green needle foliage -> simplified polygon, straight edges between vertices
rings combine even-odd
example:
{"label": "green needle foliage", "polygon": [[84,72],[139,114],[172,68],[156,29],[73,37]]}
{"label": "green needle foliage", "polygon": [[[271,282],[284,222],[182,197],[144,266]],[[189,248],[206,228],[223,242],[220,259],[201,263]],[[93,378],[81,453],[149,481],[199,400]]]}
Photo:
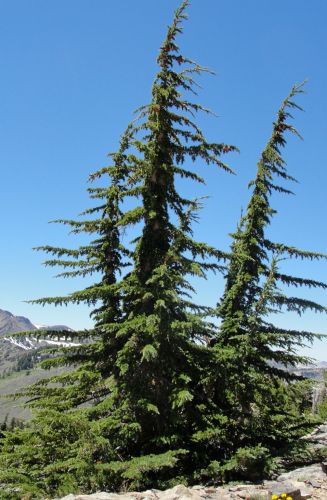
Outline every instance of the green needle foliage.
{"label": "green needle foliage", "polygon": [[[260,353],[260,332],[250,334],[252,324],[258,324],[259,319],[264,317],[271,311],[261,305],[271,303],[272,309],[281,308],[301,314],[307,310],[318,312],[326,312],[326,308],[316,302],[295,297],[288,297],[281,293],[273,293],[267,288],[270,282],[272,269],[274,279],[281,284],[299,287],[306,286],[310,288],[327,288],[327,284],[319,281],[283,274],[278,269],[277,263],[282,257],[291,258],[299,258],[303,260],[326,259],[326,254],[300,250],[287,245],[270,241],[266,235],[266,230],[276,212],[270,205],[269,198],[273,191],[290,194],[289,190],[275,183],[274,178],[295,181],[287,172],[280,150],[286,143],[284,135],[287,131],[299,135],[295,128],[286,121],[291,117],[289,109],[300,108],[292,99],[298,94],[303,92],[303,84],[294,86],[279,110],[272,134],[258,164],[256,177],[250,184],[254,189],[245,215],[241,219],[237,230],[233,237],[232,252],[226,282],[226,288],[219,309],[219,314],[222,319],[219,338],[219,344],[238,345],[241,338],[246,337],[247,341],[258,347],[255,357],[259,361],[258,356],[263,355],[262,362],[273,361],[286,365],[306,361],[294,354],[294,347],[303,346],[306,341],[311,342],[315,337],[314,333],[306,332],[284,331],[263,322],[261,334],[265,332],[269,339],[265,339],[263,343],[267,350]],[[279,257],[274,260],[271,269],[269,261],[274,254]],[[286,372],[276,370],[278,376],[287,375]]]}
{"label": "green needle foliage", "polygon": [[291,403],[294,386],[284,383],[297,378],[284,368],[301,363],[309,363],[309,359],[298,354],[297,350],[321,335],[312,332],[281,328],[273,324],[271,319],[273,315],[283,309],[301,314],[307,310],[326,312],[325,307],[311,300],[286,295],[279,290],[278,285],[327,289],[327,285],[319,281],[283,274],[279,268],[280,262],[286,258],[312,259],[326,259],[326,255],[320,253],[300,250],[284,244],[272,242],[267,238],[266,231],[276,211],[270,206],[270,196],[273,191],[288,194],[292,192],[276,183],[275,179],[295,181],[287,172],[285,162],[281,155],[281,148],[285,146],[285,131],[299,135],[295,128],[288,123],[291,109],[299,108],[292,98],[303,92],[302,84],[294,86],[279,110],[272,134],[258,164],[256,178],[249,184],[254,189],[246,211],[234,235],[225,291],[219,307],[219,315],[221,319],[220,331],[215,348],[218,357],[224,356],[228,375],[227,396],[231,426],[234,449],[263,443],[273,453],[280,453],[286,449],[290,452],[291,446],[297,444],[299,436],[310,425],[305,418],[299,419],[296,413],[284,409]]}
{"label": "green needle foliage", "polygon": [[[207,415],[210,411],[202,380],[211,354],[203,341],[216,335],[214,327],[203,319],[209,310],[192,302],[193,287],[187,279],[191,276],[205,277],[207,270],[220,271],[225,268],[218,262],[227,258],[226,254],[193,239],[192,226],[200,202],[182,197],[176,189],[176,176],[199,182],[204,180],[191,169],[184,168],[184,163],[198,160],[232,172],[219,156],[237,148],[228,145],[208,142],[192,117],[199,111],[209,112],[205,108],[186,99],[183,95],[195,94],[193,77],[206,70],[180,54],[175,39],[180,32],[188,1],[184,1],[176,13],[158,56],[159,71],[153,84],[151,103],[139,109],[139,119],[129,127],[122,139],[120,151],[112,156],[113,165],[93,174],[92,179],[110,175],[110,187],[90,189],[91,198],[101,199],[101,206],[85,212],[96,217],[84,221],[63,220],[57,221],[69,226],[73,233],[86,233],[95,237],[90,245],[71,250],[46,246],[39,249],[56,256],[45,265],[64,267],[63,277],[83,276],[95,273],[100,278],[95,284],[67,296],[39,299],[34,303],[58,305],[83,302],[94,307],[95,329],[70,334],[75,345],[49,351],[50,358],[42,363],[45,368],[70,364],[70,371],[37,383],[23,393],[38,412],[27,429],[18,434],[9,434],[4,444],[1,459],[7,473],[0,478],[9,488],[19,482],[23,491],[29,488],[39,488],[40,495],[82,490],[133,488],[168,484],[177,475],[188,479],[203,460],[203,446],[194,436],[213,425]],[[140,223],[141,230],[132,247],[122,247],[121,231]],[[123,212],[127,196],[139,202],[136,208]],[[80,432],[68,432],[75,419]],[[39,336],[51,337],[54,333],[42,331]],[[39,448],[37,454],[31,453],[31,446]],[[51,464],[49,460],[47,447],[51,447]],[[17,463],[21,465],[19,480],[17,474]],[[56,332],[56,337],[68,333]],[[123,270],[131,263],[132,269]]]}
{"label": "green needle foliage", "polygon": [[[25,427],[3,432],[0,448],[0,486],[8,498],[38,498],[104,489],[113,490],[142,489],[203,481],[217,482],[235,478],[259,480],[270,472],[274,457],[293,455],[311,421],[300,414],[299,390],[293,382],[294,377],[281,368],[307,360],[297,354],[297,349],[318,336],[314,333],[277,328],[269,318],[282,308],[300,313],[308,309],[325,312],[325,308],[315,302],[285,295],[278,287],[284,285],[327,288],[323,282],[283,274],[279,268],[282,258],[325,259],[326,255],[301,250],[268,240],[266,231],[275,212],[270,205],[271,192],[291,193],[274,179],[294,180],[287,172],[280,150],[285,144],[285,132],[298,133],[288,122],[290,109],[299,107],[292,99],[302,91],[302,86],[295,86],[279,111],[272,135],[260,159],[250,201],[234,235],[231,253],[226,253],[194,239],[192,229],[201,205],[200,201],[185,198],[177,188],[177,179],[183,178],[200,183],[204,182],[192,163],[211,164],[230,173],[230,169],[222,160],[223,154],[236,150],[233,146],[208,142],[194,119],[198,111],[210,112],[191,100],[196,88],[195,77],[207,70],[180,54],[176,41],[189,2],[185,0],[176,12],[157,59],[159,69],[153,84],[151,102],[138,110],[138,118],[127,127],[116,153],[111,154],[111,164],[91,175],[101,186],[89,188],[89,195],[98,205],[83,212],[84,220],[58,220],[76,233],[90,236],[91,242],[74,250],[47,246],[37,248],[51,256],[44,265],[62,268],[61,277],[90,277],[92,284],[67,296],[43,298],[32,302],[44,305],[86,304],[92,307],[95,328],[77,332],[38,331],[39,337],[67,339],[71,344],[50,348],[40,366],[60,369],[59,374],[41,380],[16,396],[26,396],[35,416]],[[207,271],[226,272],[226,259],[228,263],[225,291],[218,310],[221,325],[219,329],[207,319],[218,312],[194,302],[193,277],[206,277]],[[123,245],[131,230],[134,240]]]}
{"label": "green needle foliage", "polygon": [[63,277],[94,275],[99,278],[94,284],[81,291],[77,291],[68,296],[40,299],[35,302],[43,304],[67,305],[71,303],[85,303],[94,307],[93,314],[96,323],[94,329],[77,332],[60,332],[40,331],[38,336],[50,339],[54,337],[71,341],[71,346],[47,350],[47,359],[40,364],[45,368],[66,367],[61,374],[43,379],[18,394],[29,398],[29,405],[37,412],[27,427],[19,432],[8,433],[1,450],[2,472],[0,478],[8,495],[19,498],[24,494],[31,494],[33,498],[42,498],[50,494],[64,494],[70,491],[92,490],[97,488],[99,474],[95,467],[99,449],[111,447],[102,437],[99,429],[93,430],[88,417],[88,407],[102,400],[110,393],[110,378],[114,373],[118,352],[125,343],[116,334],[123,319],[121,283],[118,278],[131,259],[131,252],[122,246],[120,235],[120,224],[124,227],[124,217],[132,219],[129,212],[123,213],[121,207],[125,198],[133,192],[135,185],[133,178],[134,170],[130,163],[131,157],[127,152],[132,135],[132,127],[128,127],[122,138],[118,152],[111,155],[112,165],[92,174],[91,180],[109,176],[111,182],[109,187],[89,188],[91,198],[99,200],[101,204],[83,214],[96,215],[91,219],[81,221],[58,221],[69,226],[73,233],[85,232],[94,238],[90,244],[74,250],[48,246],[37,248],[55,256],[53,260],[46,260],[45,265],[64,267]]}
{"label": "green needle foliage", "polygon": [[[55,221],[69,226],[72,233],[86,232],[94,237],[90,244],[75,250],[44,246],[37,249],[53,254],[56,258],[44,261],[46,266],[58,266],[68,269],[58,275],[67,278],[78,276],[97,275],[99,280],[83,290],[77,291],[65,297],[54,297],[35,300],[33,303],[63,305],[85,303],[93,308],[92,315],[95,321],[94,329],[70,333],[70,339],[74,343],[69,347],[57,348],[48,351],[50,357],[41,364],[45,368],[63,365],[79,365],[77,369],[56,377],[54,381],[63,384],[65,388],[61,387],[48,389],[48,382],[44,379],[25,392],[33,398],[33,405],[39,407],[59,406],[63,409],[93,400],[108,392],[100,379],[108,374],[108,366],[112,365],[122,344],[115,335],[123,316],[121,304],[122,298],[122,284],[119,278],[125,268],[130,265],[131,252],[121,244],[120,228],[125,226],[124,218],[131,220],[135,217],[130,211],[123,213],[121,207],[125,198],[135,191],[133,176],[134,171],[130,156],[127,152],[131,138],[132,129],[130,125],[122,137],[119,152],[111,154],[113,164],[91,175],[91,180],[107,176],[112,180],[109,187],[88,188],[92,199],[100,200],[101,205],[85,211],[82,215],[96,215],[93,219],[80,221],[68,220]],[[39,337],[53,337],[55,332],[39,331]],[[57,332],[57,337],[67,336],[67,332]],[[43,398],[46,390],[47,397]]]}

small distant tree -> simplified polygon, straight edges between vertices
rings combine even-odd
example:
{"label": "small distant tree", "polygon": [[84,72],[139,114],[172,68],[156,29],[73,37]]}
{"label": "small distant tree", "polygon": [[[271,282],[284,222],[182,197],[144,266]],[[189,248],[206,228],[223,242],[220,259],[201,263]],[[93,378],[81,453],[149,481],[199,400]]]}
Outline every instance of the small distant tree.
{"label": "small distant tree", "polygon": [[7,413],[4,420],[1,424],[0,427],[0,431],[6,430],[8,426],[8,415]]}

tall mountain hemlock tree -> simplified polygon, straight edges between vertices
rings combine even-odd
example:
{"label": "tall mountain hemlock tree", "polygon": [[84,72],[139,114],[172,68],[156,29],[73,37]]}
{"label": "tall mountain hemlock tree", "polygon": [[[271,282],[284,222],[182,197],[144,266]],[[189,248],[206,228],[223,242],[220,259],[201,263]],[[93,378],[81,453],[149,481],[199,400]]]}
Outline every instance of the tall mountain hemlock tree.
{"label": "tall mountain hemlock tree", "polygon": [[287,412],[280,396],[292,391],[293,385],[286,385],[282,382],[295,380],[296,376],[282,368],[308,362],[308,358],[298,354],[297,349],[321,336],[312,332],[278,327],[272,323],[271,315],[283,308],[300,314],[308,310],[327,312],[325,307],[313,301],[285,295],[278,288],[278,284],[300,287],[321,288],[326,289],[327,285],[323,282],[284,274],[277,268],[284,257],[304,259],[327,259],[325,254],[300,250],[287,245],[270,241],[266,235],[267,228],[276,212],[270,205],[270,196],[273,191],[289,194],[289,190],[275,183],[275,178],[296,181],[287,172],[285,162],[281,155],[281,149],[286,143],[284,135],[287,131],[299,136],[295,128],[287,122],[291,115],[289,109],[299,108],[292,98],[303,91],[302,84],[294,86],[280,108],[271,136],[258,164],[256,177],[249,185],[254,187],[251,199],[234,235],[225,289],[219,308],[219,315],[221,319],[220,331],[215,348],[218,354],[221,349],[225,356],[229,350],[229,370],[228,389],[230,422],[235,422],[230,431],[233,436],[233,447],[254,446],[262,443],[274,453],[278,453],[298,443],[299,435],[308,424],[306,420]]}
{"label": "tall mountain hemlock tree", "polygon": [[[182,167],[187,159],[194,161],[198,158],[229,171],[228,167],[219,159],[220,154],[236,148],[223,144],[209,143],[189,116],[204,108],[181,97],[181,91],[191,92],[194,84],[192,74],[202,73],[202,68],[179,54],[174,38],[181,32],[180,22],[185,18],[184,12],[188,4],[186,0],[178,10],[159,53],[159,72],[153,85],[151,103],[140,110],[140,123],[134,128],[139,137],[132,143],[139,153],[138,165],[141,171],[140,195],[142,207],[139,213],[144,225],[134,252],[134,269],[124,280],[123,308],[125,316],[119,336],[125,339],[125,345],[119,352],[116,363],[119,372],[112,381],[111,396],[89,411],[95,422],[101,421],[102,433],[114,448],[119,448],[119,454],[114,462],[110,456],[102,456],[103,470],[107,475],[108,484],[128,482],[135,487],[171,479],[178,469],[180,474],[190,474],[197,460],[193,438],[194,432],[207,427],[207,406],[201,383],[202,370],[207,365],[208,349],[195,341],[211,334],[211,328],[198,313],[206,309],[194,304],[188,295],[192,288],[187,279],[188,275],[204,276],[207,269],[219,270],[221,265],[206,261],[208,257],[222,259],[227,255],[192,239],[191,222],[198,203],[182,197],[176,190],[175,181],[177,175],[202,182],[198,175]],[[180,65],[185,65],[186,69],[179,71]]]}
{"label": "tall mountain hemlock tree", "polygon": [[[159,70],[153,86],[151,104],[140,108],[140,121],[129,128],[118,154],[113,156],[113,166],[98,173],[95,177],[109,173],[112,180],[110,188],[91,189],[91,196],[102,199],[104,204],[90,213],[100,211],[100,218],[84,221],[59,221],[70,226],[73,232],[84,232],[97,235],[91,244],[75,251],[50,247],[40,248],[56,255],[55,259],[47,261],[47,265],[60,265],[69,269],[62,274],[69,276],[100,272],[100,282],[66,297],[47,298],[34,301],[40,304],[64,304],[85,302],[95,306],[95,329],[72,334],[78,345],[54,350],[50,359],[44,362],[42,366],[74,365],[72,371],[39,383],[24,392],[33,399],[30,404],[39,410],[30,427],[6,438],[0,458],[7,472],[1,479],[9,485],[21,485],[21,491],[37,489],[41,494],[65,493],[71,491],[72,487],[91,491],[101,488],[142,487],[167,484],[177,475],[185,475],[185,481],[202,462],[206,451],[194,436],[212,426],[209,404],[202,381],[211,353],[200,341],[214,336],[213,326],[203,320],[203,315],[208,309],[194,304],[190,295],[193,291],[187,276],[205,276],[207,270],[222,270],[218,261],[227,255],[193,239],[191,225],[199,204],[180,195],[174,185],[177,176],[203,182],[199,175],[183,166],[185,162],[199,159],[228,171],[229,167],[220,159],[221,154],[234,150],[232,146],[208,142],[192,118],[197,111],[208,111],[182,97],[182,92],[195,93],[193,76],[206,70],[180,54],[175,39],[182,30],[181,23],[185,18],[186,0],[176,12],[158,57]],[[124,249],[120,242],[119,229],[139,222],[144,223],[134,249]],[[141,201],[138,207],[123,214],[123,201],[128,195]],[[128,259],[135,265],[119,279],[118,274]],[[76,420],[80,433],[69,432]],[[51,460],[46,448],[48,443],[51,449]],[[51,336],[51,331],[40,334]]]}

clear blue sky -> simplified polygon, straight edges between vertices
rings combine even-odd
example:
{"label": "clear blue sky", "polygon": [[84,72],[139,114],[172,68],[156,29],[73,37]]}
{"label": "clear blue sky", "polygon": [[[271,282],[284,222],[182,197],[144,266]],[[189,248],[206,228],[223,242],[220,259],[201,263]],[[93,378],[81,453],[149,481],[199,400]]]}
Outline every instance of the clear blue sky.
{"label": "clear blue sky", "polygon": [[[0,307],[42,324],[64,323],[76,328],[90,326],[86,307],[51,308],[28,305],[23,300],[70,292],[83,285],[82,281],[67,281],[53,278],[54,270],[41,267],[42,255],[31,250],[33,246],[45,244],[72,246],[82,241],[67,235],[67,229],[47,222],[57,218],[72,218],[91,204],[86,193],[88,174],[107,163],[106,153],[116,148],[119,136],[131,118],[133,109],[149,101],[151,86],[156,70],[155,58],[178,0],[141,0],[135,1],[93,0],[1,0],[0,5],[0,55],[2,71],[0,85],[1,245],[1,285]],[[183,53],[215,71],[217,76],[202,76],[199,101],[216,112],[219,118],[199,119],[210,140],[235,144],[241,149],[241,155],[230,155],[229,162],[238,174],[233,177],[209,167],[201,170],[207,181],[207,188],[184,187],[194,195],[210,195],[195,232],[196,236],[222,249],[227,249],[230,241],[227,234],[234,229],[242,207],[246,206],[249,195],[246,186],[255,173],[257,159],[269,135],[276,111],[293,84],[308,78],[307,94],[299,99],[307,112],[296,114],[295,124],[304,136],[305,142],[290,138],[285,154],[290,172],[299,179],[295,197],[275,197],[274,206],[280,211],[271,230],[272,238],[304,248],[327,252],[326,203],[327,176],[325,150],[327,131],[327,68],[325,63],[327,3],[323,0],[277,0],[273,2],[258,0],[193,0],[183,35],[179,41]],[[307,314],[301,318],[286,314],[277,320],[285,326],[327,332],[327,316]],[[214,304],[222,292],[222,279],[213,277],[198,285],[199,301]],[[327,281],[327,264],[285,264],[285,270]],[[311,355],[327,360],[327,340],[314,346]],[[327,304],[327,292],[301,292],[302,296],[313,298]]]}

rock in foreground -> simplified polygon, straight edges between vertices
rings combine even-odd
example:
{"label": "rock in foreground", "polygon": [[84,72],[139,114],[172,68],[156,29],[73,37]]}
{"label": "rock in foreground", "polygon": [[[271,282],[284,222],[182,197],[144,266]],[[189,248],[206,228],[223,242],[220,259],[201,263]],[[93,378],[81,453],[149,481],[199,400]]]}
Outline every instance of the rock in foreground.
{"label": "rock in foreground", "polygon": [[203,500],[270,500],[272,494],[279,494],[284,492],[291,496],[295,500],[327,500],[327,476],[320,465],[311,465],[283,474],[275,481],[267,481],[260,485],[254,485],[248,484],[231,486],[217,487],[194,486],[189,488],[183,485],[179,485],[165,491],[155,490],[149,490],[142,492],[117,493],[101,492],[88,495],[84,494],[75,495],[71,494],[62,498],[61,500]]}

